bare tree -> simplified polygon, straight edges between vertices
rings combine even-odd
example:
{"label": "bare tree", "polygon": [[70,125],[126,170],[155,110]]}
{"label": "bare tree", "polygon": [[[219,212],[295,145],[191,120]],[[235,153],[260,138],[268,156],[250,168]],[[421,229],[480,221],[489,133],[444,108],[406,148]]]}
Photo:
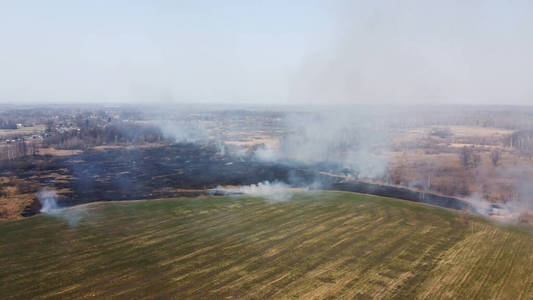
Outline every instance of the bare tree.
{"label": "bare tree", "polygon": [[496,149],[491,152],[491,160],[493,165],[496,166],[499,164],[501,158],[501,154],[500,150]]}
{"label": "bare tree", "polygon": [[475,148],[473,147],[468,147],[464,146],[459,154],[460,156],[461,163],[465,169],[473,168],[477,168],[480,165],[481,161],[481,155],[475,153]]}
{"label": "bare tree", "polygon": [[471,166],[472,162],[472,150],[469,148],[465,146],[461,149],[460,156],[461,163],[465,169],[467,169]]}
{"label": "bare tree", "polygon": [[473,168],[477,168],[480,164],[482,160],[481,155],[476,153],[475,154],[473,150],[472,152],[472,166]]}

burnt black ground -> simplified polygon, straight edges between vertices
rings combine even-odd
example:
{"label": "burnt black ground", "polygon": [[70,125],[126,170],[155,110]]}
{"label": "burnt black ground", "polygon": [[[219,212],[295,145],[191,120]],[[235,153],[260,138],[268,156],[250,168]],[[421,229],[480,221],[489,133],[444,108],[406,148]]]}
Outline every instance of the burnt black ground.
{"label": "burnt black ground", "polygon": [[[319,183],[318,187],[324,189],[349,191],[390,197],[417,202],[421,202],[459,210],[472,207],[466,202],[459,199],[392,186],[354,181],[345,181],[338,178],[319,174],[318,171],[328,167],[324,165],[306,166],[296,166],[292,164],[260,162],[248,156],[223,155],[214,145],[176,144],[149,148],[130,147],[102,150],[88,150],[76,155],[63,157],[45,156],[35,156],[3,164],[0,172],[0,176],[13,176],[27,181],[40,189],[47,188],[69,190],[70,194],[61,193],[58,200],[59,206],[71,206],[91,202],[104,201],[148,199],[185,196],[195,196],[206,194],[207,190],[222,185],[247,185],[267,181],[274,182],[279,181],[295,186],[307,186],[314,183]],[[27,206],[22,215],[30,216],[38,212],[41,207],[36,199],[31,205]],[[57,174],[67,176],[68,180],[55,180],[48,175]]]}
{"label": "burnt black ground", "polygon": [[100,151],[88,151],[82,154],[71,157],[63,162],[74,178],[72,185],[75,196],[72,201],[79,202],[91,202],[97,199],[116,200],[154,198],[166,196],[178,196],[164,190],[179,189],[187,189],[202,190],[215,187],[219,185],[243,185],[267,181],[273,181],[277,180],[287,182],[294,171],[289,167],[277,164],[266,164],[257,162],[250,158],[222,155],[213,147],[190,144],[180,144],[164,147],[141,149],[137,148]]}
{"label": "burnt black ground", "polygon": [[[259,162],[250,157],[242,156],[222,155],[216,147],[208,145],[184,144],[176,144],[149,148],[130,147],[102,150],[88,150],[76,155],[63,157],[45,156],[35,156],[10,162],[4,162],[0,171],[0,176],[11,176],[25,180],[41,188],[62,189],[69,189],[72,194],[60,196],[58,205],[67,206],[98,201],[128,200],[200,195],[205,190],[221,185],[247,185],[267,181],[280,181],[298,185],[306,184],[312,180],[311,172],[281,164]],[[71,178],[66,182],[46,177],[55,173]],[[24,215],[30,215],[39,207],[34,205],[28,208]]]}

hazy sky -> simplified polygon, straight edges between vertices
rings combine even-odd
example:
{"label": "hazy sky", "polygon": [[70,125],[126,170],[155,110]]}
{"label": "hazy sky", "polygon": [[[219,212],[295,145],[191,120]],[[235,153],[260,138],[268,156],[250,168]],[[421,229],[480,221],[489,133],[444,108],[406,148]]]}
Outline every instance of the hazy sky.
{"label": "hazy sky", "polygon": [[443,1],[139,1],[53,1],[0,0],[0,102],[152,102],[231,102],[293,104],[314,103],[408,103],[533,104],[533,1]]}

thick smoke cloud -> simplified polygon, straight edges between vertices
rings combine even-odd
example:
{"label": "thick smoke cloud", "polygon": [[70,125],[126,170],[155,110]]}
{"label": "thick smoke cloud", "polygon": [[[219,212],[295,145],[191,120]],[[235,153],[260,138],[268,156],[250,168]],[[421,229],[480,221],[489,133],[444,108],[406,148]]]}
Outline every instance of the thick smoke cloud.
{"label": "thick smoke cloud", "polygon": [[329,164],[341,168],[349,169],[356,176],[366,178],[375,178],[384,176],[387,172],[388,156],[387,151],[389,144],[384,121],[378,120],[371,115],[376,111],[370,108],[360,107],[356,109],[341,110],[339,109],[318,111],[302,114],[288,114],[287,119],[287,125],[288,134],[282,138],[277,149],[271,144],[257,150],[256,157],[261,160],[305,164]]}
{"label": "thick smoke cloud", "polygon": [[[381,178],[386,175],[390,152],[390,146],[388,109],[383,106],[365,106],[360,105],[347,107],[324,106],[293,109],[279,109],[281,126],[275,130],[282,131],[272,135],[272,140],[265,141],[263,145],[254,146],[234,144],[241,139],[239,126],[255,126],[255,124],[242,125],[239,120],[258,117],[253,110],[227,110],[183,113],[172,116],[165,116],[158,123],[165,137],[177,143],[190,143],[215,146],[222,155],[227,154],[242,158],[252,154],[255,159],[267,163],[280,163],[293,166],[301,166],[321,165],[325,167],[324,171],[339,171],[343,169],[351,175],[362,178]],[[275,128],[267,128],[262,134]],[[241,130],[251,129],[246,127]]]}

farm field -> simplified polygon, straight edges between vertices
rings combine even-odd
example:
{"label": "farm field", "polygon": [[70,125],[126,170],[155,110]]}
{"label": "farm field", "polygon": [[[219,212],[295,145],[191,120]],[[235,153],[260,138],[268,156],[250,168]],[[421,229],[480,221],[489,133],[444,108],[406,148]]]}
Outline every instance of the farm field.
{"label": "farm field", "polygon": [[291,201],[274,203],[265,199],[246,197],[208,197],[96,203],[66,209],[54,216],[40,215],[20,220],[0,222],[0,293],[3,299],[60,298],[121,298],[125,299],[244,298],[424,298],[531,299],[533,295],[533,237],[529,228],[504,225],[457,212],[416,203],[355,193],[314,191],[295,193]]}
{"label": "farm field", "polygon": [[0,138],[10,135],[19,135],[23,136],[24,135],[39,134],[45,131],[45,126],[43,125],[36,125],[38,126],[29,127],[25,127],[17,129],[0,129]]}

